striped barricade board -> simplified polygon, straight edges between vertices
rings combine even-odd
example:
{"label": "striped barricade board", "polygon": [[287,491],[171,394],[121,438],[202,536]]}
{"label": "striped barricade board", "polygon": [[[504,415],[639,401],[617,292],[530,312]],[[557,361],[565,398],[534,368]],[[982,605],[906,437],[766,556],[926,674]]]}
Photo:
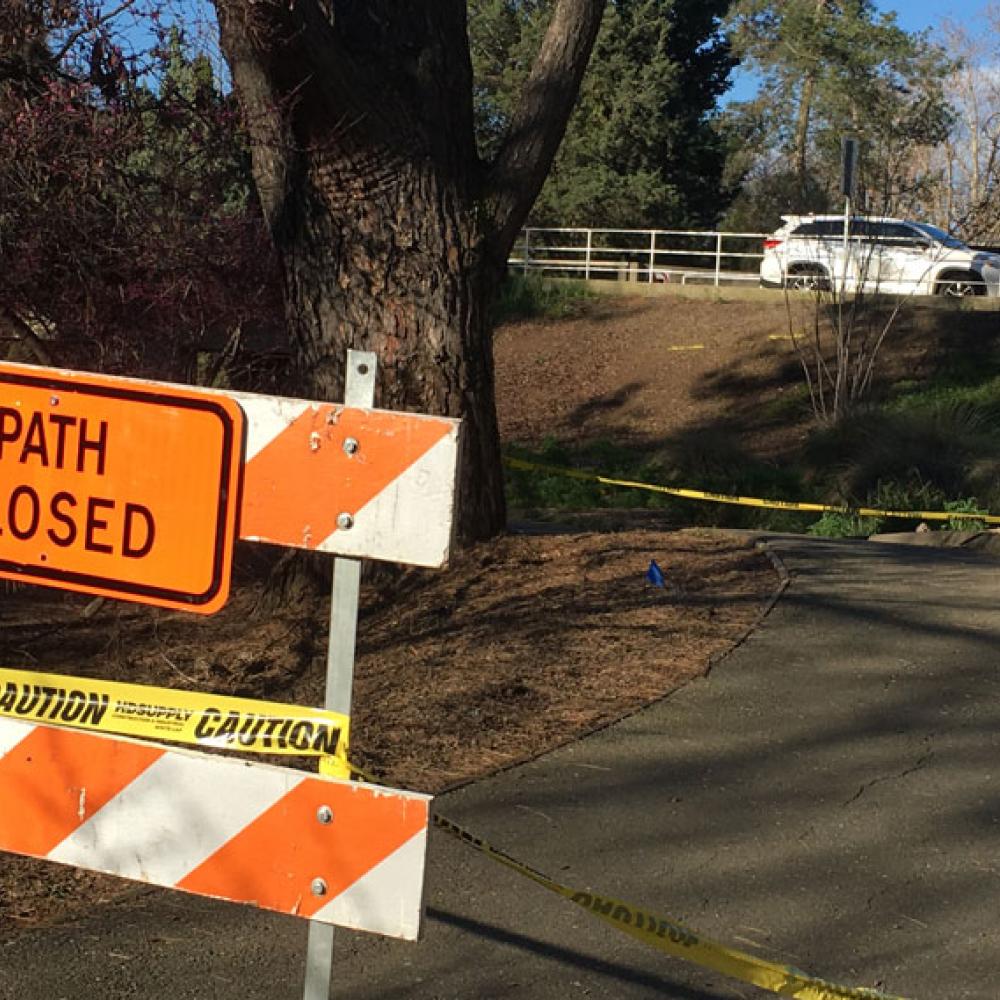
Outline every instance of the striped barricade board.
{"label": "striped barricade board", "polygon": [[460,421],[453,419],[241,393],[229,393],[247,416],[247,436],[244,486],[240,525],[241,538],[341,555],[369,558],[436,568],[447,562],[451,541]]}
{"label": "striped barricade board", "polygon": [[265,908],[318,921],[414,941],[419,932],[430,797],[323,777],[282,767],[168,748],[133,740],[0,717],[0,849],[157,885]]}

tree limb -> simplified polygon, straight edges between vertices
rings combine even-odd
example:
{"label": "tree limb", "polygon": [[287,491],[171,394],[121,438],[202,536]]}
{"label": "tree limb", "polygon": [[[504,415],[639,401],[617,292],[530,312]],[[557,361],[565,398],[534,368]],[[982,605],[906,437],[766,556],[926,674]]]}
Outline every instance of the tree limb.
{"label": "tree limb", "polygon": [[265,16],[272,11],[242,4],[233,0],[215,0],[219,23],[221,43],[243,106],[253,162],[253,171],[264,216],[272,227],[281,212],[286,194],[288,163],[288,138],[281,112],[281,95],[277,92],[270,70],[275,57],[275,50],[282,46],[277,18]]}
{"label": "tree limb", "polygon": [[70,34],[58,51],[54,53],[53,59],[56,64],[60,64],[79,39],[104,24],[112,20],[117,16],[135,4],[136,0],[124,0],[117,7],[112,10],[96,16],[82,27]]}
{"label": "tree limb", "polygon": [[490,170],[488,181],[493,204],[493,219],[496,244],[492,250],[504,260],[543,184],[564,134],[596,39],[607,0],[557,0],[546,34],[531,72],[526,82],[505,140]]}

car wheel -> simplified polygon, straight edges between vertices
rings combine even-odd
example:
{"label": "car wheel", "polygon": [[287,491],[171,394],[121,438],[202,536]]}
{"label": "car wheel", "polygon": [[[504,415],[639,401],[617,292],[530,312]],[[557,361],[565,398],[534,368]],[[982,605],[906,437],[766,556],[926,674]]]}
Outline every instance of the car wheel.
{"label": "car wheel", "polygon": [[789,271],[786,277],[785,284],[786,288],[799,291],[820,291],[829,289],[829,281],[825,272],[818,268],[804,268],[800,267]]}
{"label": "car wheel", "polygon": [[985,294],[985,286],[981,278],[973,272],[957,272],[946,274],[940,277],[935,286],[935,293],[942,296],[961,298]]}

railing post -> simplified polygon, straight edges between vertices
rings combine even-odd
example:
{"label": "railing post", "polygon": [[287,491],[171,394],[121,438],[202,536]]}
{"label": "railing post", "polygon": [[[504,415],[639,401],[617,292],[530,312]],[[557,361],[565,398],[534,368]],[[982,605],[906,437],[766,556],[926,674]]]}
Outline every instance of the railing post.
{"label": "railing post", "polygon": [[524,231],[524,253],[522,267],[522,273],[526,276],[529,270],[530,254],[530,229],[526,227]]}
{"label": "railing post", "polygon": [[714,283],[715,287],[719,287],[720,282],[723,234],[719,231],[716,235],[716,261]]}
{"label": "railing post", "polygon": [[591,255],[592,245],[592,234],[593,230],[588,228],[586,231],[587,235],[586,240],[585,263],[585,280],[590,280]]}
{"label": "railing post", "polygon": [[653,283],[654,278],[653,277],[655,262],[656,238],[656,230],[650,230],[650,256],[648,278],[648,283]]}

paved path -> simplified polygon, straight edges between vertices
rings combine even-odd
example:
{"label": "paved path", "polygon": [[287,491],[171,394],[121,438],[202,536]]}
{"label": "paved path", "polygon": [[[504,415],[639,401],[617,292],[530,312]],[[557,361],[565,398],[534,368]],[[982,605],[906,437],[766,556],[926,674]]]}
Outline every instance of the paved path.
{"label": "paved path", "polygon": [[[1000,937],[994,917],[1000,884],[1000,563],[960,551],[778,538],[772,544],[792,574],[792,584],[763,626],[709,676],[603,733],[440,800],[440,810],[554,877],[669,914],[722,941],[848,984],[875,986],[924,1000],[988,999],[1000,994]],[[431,843],[426,939],[415,946],[338,931],[334,997],[386,1000],[597,997],[722,1000],[770,995],[653,952],[605,927],[577,909],[435,831]],[[305,931],[298,921],[156,891],[98,911],[70,926],[26,932],[0,942],[0,998],[6,999],[298,1000]]]}

